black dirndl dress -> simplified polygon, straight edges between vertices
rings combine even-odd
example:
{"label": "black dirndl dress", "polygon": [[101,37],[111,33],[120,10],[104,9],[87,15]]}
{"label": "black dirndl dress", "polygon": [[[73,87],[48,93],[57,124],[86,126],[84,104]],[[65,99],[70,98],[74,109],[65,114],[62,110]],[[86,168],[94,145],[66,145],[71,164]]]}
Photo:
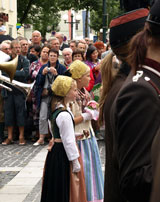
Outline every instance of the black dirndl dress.
{"label": "black dirndl dress", "polygon": [[41,198],[41,202],[69,202],[69,198],[70,176],[70,166],[69,161],[68,159],[62,143],[54,143],[54,146],[53,146],[51,151],[49,152],[48,152],[45,165],[44,177],[43,181]]}
{"label": "black dirndl dress", "polygon": [[[69,202],[70,194],[70,163],[68,159],[62,142],[59,143],[55,142],[51,150],[47,155],[45,164],[43,180],[41,198],[41,202]],[[56,110],[52,115],[52,128],[53,130],[54,138],[59,138],[60,140],[59,130],[56,124],[55,120],[58,114],[62,111],[63,111],[61,108],[60,110]]]}

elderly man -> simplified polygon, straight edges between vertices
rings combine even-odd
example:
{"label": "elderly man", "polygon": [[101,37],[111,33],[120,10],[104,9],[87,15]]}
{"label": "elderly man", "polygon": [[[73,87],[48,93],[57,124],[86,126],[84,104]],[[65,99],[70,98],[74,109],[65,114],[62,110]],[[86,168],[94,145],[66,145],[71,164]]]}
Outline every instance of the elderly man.
{"label": "elderly man", "polygon": [[[5,126],[4,121],[4,102],[3,98],[1,94],[2,90],[0,88],[0,143],[2,143],[4,139],[4,124]],[[0,50],[6,54],[10,56],[11,54],[11,49],[10,45],[11,41],[7,40],[5,41],[3,41],[0,45]],[[0,59],[3,61],[4,58]]]}
{"label": "elderly man", "polygon": [[64,60],[64,65],[66,66],[67,70],[68,68],[72,62],[72,54],[73,52],[71,48],[67,48],[63,49],[62,53]]}
{"label": "elderly man", "polygon": [[33,31],[32,36],[32,40],[31,38],[32,44],[33,45],[40,45],[41,47],[41,38],[42,40],[41,34],[38,30],[34,30],[36,31]]}
{"label": "elderly man", "polygon": [[[5,126],[4,121],[4,112],[3,107],[4,109],[4,103],[3,98],[1,94],[1,88],[0,90],[0,143],[2,143],[4,139],[4,124]],[[0,50],[6,54],[9,55],[11,54],[11,51],[10,44],[6,43],[7,42],[2,42],[0,46]],[[3,60],[5,58],[2,58],[2,59]],[[0,56],[2,57],[4,56]]]}
{"label": "elderly man", "polygon": [[51,49],[56,49],[58,52],[60,49],[60,43],[58,39],[59,38],[53,37],[48,40],[48,45],[49,45]]}
{"label": "elderly man", "polygon": [[29,51],[29,44],[27,38],[23,38],[20,40],[21,50],[21,55],[27,58],[30,62],[30,64],[34,61],[38,60],[37,59],[37,57],[35,55],[31,54],[27,51]]}
{"label": "elderly man", "polygon": [[56,49],[59,53],[59,61],[62,65],[64,62],[64,60],[62,55],[62,51],[60,49],[60,43],[58,38],[54,37],[50,38],[48,41],[48,45],[49,45],[51,49]]}
{"label": "elderly man", "polygon": [[78,46],[77,44],[77,48],[84,52],[85,53],[87,49],[87,44],[82,42],[83,41],[79,41]]}
{"label": "elderly man", "polygon": [[[4,106],[5,120],[5,124],[7,128],[8,132],[8,138],[1,144],[6,145],[11,144],[13,141],[13,129],[15,125],[16,124],[19,128],[19,145],[23,145],[25,144],[24,135],[25,115],[25,95],[18,89],[12,85],[8,84],[7,84],[12,90],[11,92],[4,89],[3,90]],[[12,59],[16,58],[17,55],[18,57],[18,63],[14,77],[14,79],[21,82],[26,83],[26,80],[29,74],[29,61],[21,55],[21,47],[19,41],[15,40],[14,39],[11,43],[11,49],[12,53],[11,55]]]}
{"label": "elderly man", "polygon": [[64,35],[61,33],[57,33],[59,32],[55,33],[54,37],[55,35],[56,39],[57,37],[60,43],[60,48],[61,52],[64,48],[68,48],[69,46],[69,45],[64,43]]}
{"label": "elderly man", "polygon": [[72,50],[73,51],[75,51],[77,48],[77,42],[75,40],[71,40],[73,41],[70,41],[69,46]]}
{"label": "elderly man", "polygon": [[5,41],[3,41],[0,45],[0,50],[9,55],[11,55],[11,49],[10,44]]}

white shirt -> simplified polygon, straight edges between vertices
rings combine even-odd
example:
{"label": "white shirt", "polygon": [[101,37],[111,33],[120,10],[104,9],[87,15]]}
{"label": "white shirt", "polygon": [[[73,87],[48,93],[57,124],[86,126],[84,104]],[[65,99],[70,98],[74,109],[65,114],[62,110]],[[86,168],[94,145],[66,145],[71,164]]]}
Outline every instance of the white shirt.
{"label": "white shirt", "polygon": [[[68,112],[64,111],[58,114],[57,118],[56,119],[56,123],[59,129],[61,139],[69,161],[72,161],[78,158],[79,157],[79,153],[76,142],[75,138],[74,129],[73,121],[71,117],[72,114],[72,116],[73,118],[72,112],[71,112],[69,107],[67,107],[67,109],[71,114],[71,115]],[[61,105],[59,107],[63,106],[63,107],[65,106]]]}

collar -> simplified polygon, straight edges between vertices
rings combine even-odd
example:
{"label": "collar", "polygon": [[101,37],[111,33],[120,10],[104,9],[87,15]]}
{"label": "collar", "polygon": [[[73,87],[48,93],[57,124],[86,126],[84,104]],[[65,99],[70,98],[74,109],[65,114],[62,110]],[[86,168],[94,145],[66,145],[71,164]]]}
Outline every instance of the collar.
{"label": "collar", "polygon": [[60,103],[61,104],[57,104],[56,109],[61,108],[59,107],[65,108],[72,114],[69,104],[69,102],[66,107],[62,104]]}
{"label": "collar", "polygon": [[61,49],[63,45],[63,41],[60,46]]}
{"label": "collar", "polygon": [[160,63],[157,62],[157,61],[147,58],[146,58],[143,66],[141,67],[148,70],[152,72],[160,77]]}

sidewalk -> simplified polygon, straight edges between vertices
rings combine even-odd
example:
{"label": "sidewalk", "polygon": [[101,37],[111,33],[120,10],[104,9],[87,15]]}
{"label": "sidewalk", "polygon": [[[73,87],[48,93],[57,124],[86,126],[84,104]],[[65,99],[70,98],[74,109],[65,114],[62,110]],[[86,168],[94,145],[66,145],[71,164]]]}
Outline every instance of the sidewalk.
{"label": "sidewalk", "polygon": [[[43,172],[44,162],[46,157],[47,151],[47,145],[43,147],[33,147],[31,143],[30,143],[25,146],[20,146],[16,144],[5,146],[0,145],[0,198],[0,202],[29,202],[36,201],[36,198],[38,195],[36,196],[36,192],[35,191],[32,196],[32,200],[28,199],[27,198],[28,195],[34,191],[34,189],[39,182],[39,186],[41,189],[41,180]],[[40,190],[36,191],[40,198]]]}
{"label": "sidewalk", "polygon": [[[5,146],[0,145],[0,202],[40,202],[42,177],[44,164],[47,152],[47,145],[38,147],[33,147],[31,143],[29,143],[25,146],[20,146],[16,144]],[[101,156],[103,170],[104,172],[104,142],[100,141],[98,142]]]}

